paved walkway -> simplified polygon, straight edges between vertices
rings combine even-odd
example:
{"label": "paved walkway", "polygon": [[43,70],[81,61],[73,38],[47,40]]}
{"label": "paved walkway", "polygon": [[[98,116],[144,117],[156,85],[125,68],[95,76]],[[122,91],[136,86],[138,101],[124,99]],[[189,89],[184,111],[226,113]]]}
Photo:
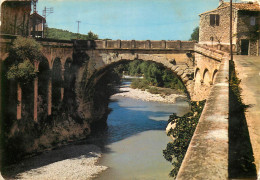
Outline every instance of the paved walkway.
{"label": "paved walkway", "polygon": [[255,57],[247,56],[234,56],[234,60],[237,74],[238,74],[238,78],[242,80],[241,81],[240,87],[242,88],[242,94],[241,94],[243,102],[246,105],[250,105],[250,106],[246,111],[246,118],[252,146],[254,153],[254,154],[256,165],[259,174],[260,166],[260,56],[253,56]]}

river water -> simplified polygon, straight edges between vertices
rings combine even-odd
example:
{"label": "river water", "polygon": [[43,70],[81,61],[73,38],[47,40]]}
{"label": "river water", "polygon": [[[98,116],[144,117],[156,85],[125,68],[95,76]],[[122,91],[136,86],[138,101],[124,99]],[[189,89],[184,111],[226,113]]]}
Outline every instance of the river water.
{"label": "river water", "polygon": [[188,103],[183,100],[179,100],[174,104],[170,104],[154,102],[149,102],[118,96],[112,96],[109,106],[112,110],[108,117],[107,122],[108,126],[107,130],[98,136],[94,137],[93,141],[98,142],[103,148],[103,154],[99,164],[109,167],[109,169],[99,175],[96,179],[99,180],[133,180],[171,179],[167,176],[171,170],[171,164],[164,159],[162,152],[165,148],[167,144],[171,139],[166,136],[165,130],[169,116],[173,113],[177,113],[179,116],[185,114],[189,109]]}

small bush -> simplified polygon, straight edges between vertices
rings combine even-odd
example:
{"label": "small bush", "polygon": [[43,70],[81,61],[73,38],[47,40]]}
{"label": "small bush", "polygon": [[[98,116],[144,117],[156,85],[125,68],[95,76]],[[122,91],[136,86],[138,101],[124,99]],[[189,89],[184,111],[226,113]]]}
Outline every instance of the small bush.
{"label": "small bush", "polygon": [[143,89],[141,90],[145,89],[143,90],[148,89],[149,89],[149,85],[148,81],[147,81],[143,79],[135,79],[131,84],[131,88],[136,89]]}
{"label": "small bush", "polygon": [[148,89],[148,93],[149,92],[152,94],[160,94],[160,90],[159,89],[155,87],[152,87]]}

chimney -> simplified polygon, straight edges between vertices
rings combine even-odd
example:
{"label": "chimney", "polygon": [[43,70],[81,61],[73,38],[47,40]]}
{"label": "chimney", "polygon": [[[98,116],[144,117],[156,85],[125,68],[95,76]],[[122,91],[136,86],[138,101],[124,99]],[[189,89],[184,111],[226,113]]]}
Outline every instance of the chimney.
{"label": "chimney", "polygon": [[224,0],[219,0],[219,6],[223,4],[224,2]]}

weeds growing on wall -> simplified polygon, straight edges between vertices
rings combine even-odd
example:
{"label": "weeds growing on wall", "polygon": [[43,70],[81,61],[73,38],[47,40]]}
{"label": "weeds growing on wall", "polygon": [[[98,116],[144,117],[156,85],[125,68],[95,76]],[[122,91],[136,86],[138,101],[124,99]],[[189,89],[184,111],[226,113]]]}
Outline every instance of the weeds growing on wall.
{"label": "weeds growing on wall", "polygon": [[240,81],[237,77],[236,74],[234,63],[233,61],[230,61],[230,76],[229,80],[230,84],[229,99],[229,153],[229,165],[228,169],[229,173],[229,178],[241,179],[242,178],[249,178],[256,179],[256,169],[255,167],[253,153],[251,145],[250,140],[247,124],[245,116],[245,111],[247,106],[243,104],[239,87]]}
{"label": "weeds growing on wall", "polygon": [[177,175],[185,155],[193,135],[199,120],[201,114],[205,104],[205,99],[204,101],[196,102],[191,102],[191,111],[183,116],[180,117],[175,114],[171,115],[169,119],[169,124],[170,122],[173,126],[175,125],[174,129],[172,129],[168,132],[168,136],[172,135],[175,139],[173,142],[168,143],[166,148],[167,149],[163,150],[163,155],[166,160],[172,163],[173,167],[173,168],[169,175],[172,177],[176,178]]}

